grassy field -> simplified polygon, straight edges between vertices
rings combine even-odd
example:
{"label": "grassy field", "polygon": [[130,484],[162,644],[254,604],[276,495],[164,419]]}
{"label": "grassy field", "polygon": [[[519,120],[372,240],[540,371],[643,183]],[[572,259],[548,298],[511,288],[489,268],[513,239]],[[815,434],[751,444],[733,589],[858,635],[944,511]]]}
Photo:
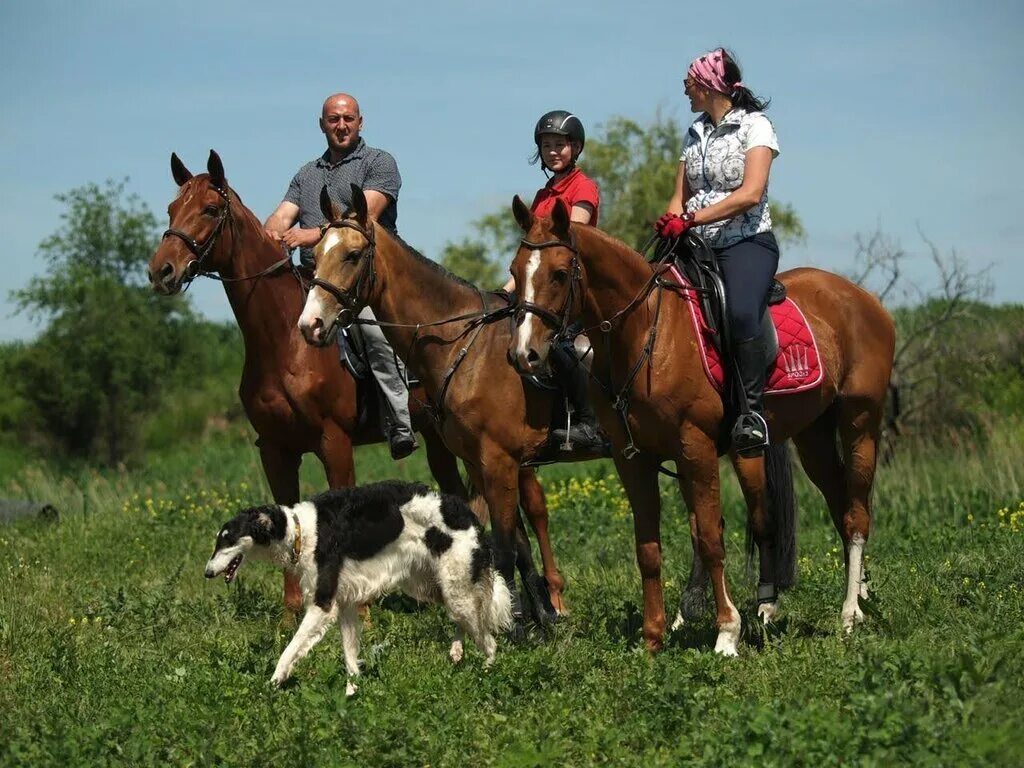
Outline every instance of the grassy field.
{"label": "grassy field", "polygon": [[[254,451],[240,434],[227,434],[127,473],[62,472],[38,465],[20,469],[0,486],[0,495],[51,501],[64,513],[58,525],[26,520],[0,530],[0,765],[351,765],[355,766],[1024,765],[1024,433],[1017,425],[980,447],[935,446],[901,454],[881,471],[875,495],[876,522],[867,561],[873,589],[866,624],[846,638],[838,625],[844,586],[841,549],[819,495],[798,475],[801,516],[799,583],[784,599],[780,623],[765,634],[752,621],[752,589],[744,568],[741,503],[731,475],[724,485],[730,585],[744,612],[744,640],[737,660],[714,656],[711,614],[671,635],[665,651],[653,658],[641,648],[638,580],[627,505],[608,463],[546,468],[554,544],[569,585],[570,615],[546,641],[536,636],[520,647],[501,646],[495,668],[485,672],[475,648],[454,668],[446,655],[451,628],[441,610],[392,597],[374,609],[364,637],[365,674],[357,697],[347,700],[339,636],[334,632],[297,667],[295,682],[277,692],[267,682],[294,626],[282,614],[279,573],[251,562],[232,586],[201,577],[219,525],[244,504],[268,500]],[[691,558],[686,520],[675,487],[665,484],[663,522],[667,593],[673,611]],[[357,465],[361,482],[395,476],[427,479],[421,455],[395,466],[378,447],[360,450]],[[310,460],[303,469],[305,491],[320,490],[322,476]]]}

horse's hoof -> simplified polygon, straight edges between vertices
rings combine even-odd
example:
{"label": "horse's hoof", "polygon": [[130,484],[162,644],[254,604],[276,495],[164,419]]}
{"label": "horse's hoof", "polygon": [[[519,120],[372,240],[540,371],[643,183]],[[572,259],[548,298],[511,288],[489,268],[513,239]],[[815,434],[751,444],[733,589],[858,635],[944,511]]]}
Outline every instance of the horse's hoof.
{"label": "horse's hoof", "polygon": [[855,606],[852,610],[844,609],[842,613],[842,620],[844,632],[848,635],[851,634],[856,624],[862,623],[865,618],[864,614],[859,606]]}
{"label": "horse's hoof", "polygon": [[558,614],[550,598],[547,581],[543,576],[536,574],[525,580],[525,587],[523,597],[523,601],[528,607],[533,618],[540,626],[545,627],[552,625],[557,621]]}
{"label": "horse's hoof", "polygon": [[524,642],[527,636],[527,627],[523,615],[515,615],[511,625],[507,632],[508,639],[514,644],[519,644]]}

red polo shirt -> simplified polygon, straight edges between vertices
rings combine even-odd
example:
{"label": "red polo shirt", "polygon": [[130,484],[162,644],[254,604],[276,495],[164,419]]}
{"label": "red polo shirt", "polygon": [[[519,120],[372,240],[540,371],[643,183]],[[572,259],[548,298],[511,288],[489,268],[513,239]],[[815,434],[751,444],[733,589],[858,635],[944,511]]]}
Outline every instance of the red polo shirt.
{"label": "red polo shirt", "polygon": [[593,212],[590,224],[596,226],[598,221],[600,197],[597,184],[583,173],[578,167],[559,180],[552,179],[542,188],[537,193],[531,207],[532,212],[539,216],[547,216],[551,214],[557,199],[562,199],[571,213],[572,206],[581,203],[586,203],[593,207]]}

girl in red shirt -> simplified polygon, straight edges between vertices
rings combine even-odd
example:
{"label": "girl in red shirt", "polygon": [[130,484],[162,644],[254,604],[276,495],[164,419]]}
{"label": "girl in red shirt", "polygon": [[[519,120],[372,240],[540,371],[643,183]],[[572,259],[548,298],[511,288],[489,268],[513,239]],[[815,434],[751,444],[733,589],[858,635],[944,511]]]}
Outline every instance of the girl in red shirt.
{"label": "girl in red shirt", "polygon": [[537,149],[533,162],[540,160],[545,172],[553,174],[545,186],[536,193],[531,209],[537,215],[543,216],[550,215],[557,199],[562,199],[570,211],[572,221],[596,226],[598,222],[600,197],[597,184],[575,165],[585,145],[585,132],[581,121],[572,113],[558,109],[542,116],[535,127],[534,138]]}
{"label": "girl in red shirt", "polygon": [[[568,111],[556,110],[542,116],[535,126],[534,137],[537,150],[532,162],[540,161],[546,175],[552,174],[547,183],[536,194],[530,210],[537,216],[549,216],[559,198],[570,209],[571,221],[596,226],[599,216],[600,198],[597,184],[575,165],[585,145],[585,131],[580,119]],[[551,431],[550,442],[557,445],[571,444],[574,451],[603,452],[608,444],[597,430],[597,420],[589,401],[587,369],[577,357],[570,333],[569,337],[552,346],[549,359],[556,377],[569,399],[571,406],[570,428],[561,427]],[[510,280],[505,289],[514,287]]]}

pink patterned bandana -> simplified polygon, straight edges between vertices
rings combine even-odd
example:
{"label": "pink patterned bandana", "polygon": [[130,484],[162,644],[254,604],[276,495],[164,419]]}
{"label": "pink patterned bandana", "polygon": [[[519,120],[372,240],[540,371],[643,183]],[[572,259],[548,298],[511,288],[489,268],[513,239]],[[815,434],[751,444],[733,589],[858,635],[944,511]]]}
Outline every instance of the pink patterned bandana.
{"label": "pink patterned bandana", "polygon": [[744,86],[742,82],[737,82],[731,86],[725,82],[724,50],[719,48],[704,55],[694,60],[690,65],[687,72],[688,76],[704,87],[729,96],[736,88]]}

